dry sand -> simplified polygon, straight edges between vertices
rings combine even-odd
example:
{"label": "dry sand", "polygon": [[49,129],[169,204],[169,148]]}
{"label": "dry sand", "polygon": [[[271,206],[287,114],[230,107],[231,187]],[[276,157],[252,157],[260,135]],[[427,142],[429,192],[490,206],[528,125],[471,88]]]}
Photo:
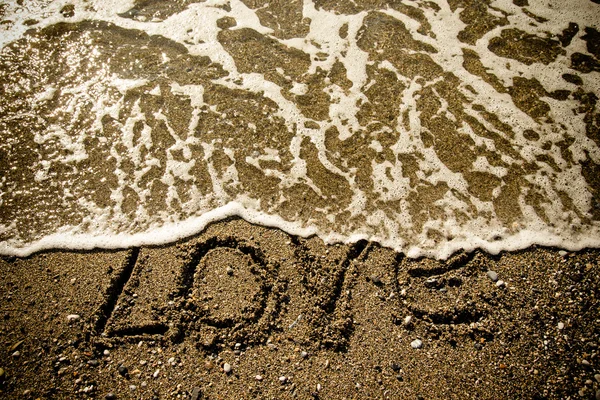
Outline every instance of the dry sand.
{"label": "dry sand", "polygon": [[[392,399],[489,398],[598,398],[600,266],[598,249],[571,253],[541,247],[493,256],[479,251],[454,256],[444,263],[429,259],[413,260],[372,243],[327,246],[318,238],[304,239],[235,219],[215,224],[195,238],[169,246],[121,251],[45,252],[26,258],[1,259],[0,354],[1,398],[116,398],[120,399],[183,398],[228,399],[238,398],[301,399],[388,398]],[[494,282],[487,271],[496,271],[498,281]],[[419,349],[410,345],[417,339],[423,344]]]}

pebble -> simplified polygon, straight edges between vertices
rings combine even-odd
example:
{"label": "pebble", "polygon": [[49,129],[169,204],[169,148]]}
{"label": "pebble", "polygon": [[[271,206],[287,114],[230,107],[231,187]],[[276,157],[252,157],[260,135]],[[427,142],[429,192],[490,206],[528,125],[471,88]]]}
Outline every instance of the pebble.
{"label": "pebble", "polygon": [[231,275],[229,276],[233,275],[234,270],[229,265],[226,270],[227,275]]}
{"label": "pebble", "polygon": [[600,389],[596,391],[595,398],[596,400],[600,400]]}
{"label": "pebble", "polygon": [[498,276],[496,272],[494,271],[490,270],[488,271],[487,272],[487,276],[494,282],[496,282],[498,280]]}
{"label": "pebble", "polygon": [[117,370],[120,375],[126,377],[128,374],[128,368],[121,364],[118,368]]}
{"label": "pebble", "polygon": [[411,315],[407,315],[404,319],[403,322],[405,326],[411,325],[410,324],[412,321],[412,317]]}
{"label": "pebble", "polygon": [[99,365],[99,361],[95,359],[94,359],[87,361],[87,364],[93,367],[95,367]]}
{"label": "pebble", "polygon": [[135,391],[137,388],[137,386],[135,385],[130,385],[129,388],[131,391]]}
{"label": "pebble", "polygon": [[262,381],[263,379],[264,378],[260,375],[256,375],[255,378],[257,381]]}
{"label": "pebble", "polygon": [[158,377],[160,373],[160,369],[158,369],[153,373],[153,377],[156,378]]}
{"label": "pebble", "polygon": [[[597,382],[600,383],[600,374],[595,374],[594,377]],[[1,372],[0,375],[1,377]]]}
{"label": "pebble", "polygon": [[20,356],[21,355],[20,351],[16,351],[12,353],[12,357],[16,357],[15,358]]}
{"label": "pebble", "polygon": [[410,343],[411,347],[415,349],[419,349],[423,346],[423,342],[421,340],[417,339],[416,339]]}
{"label": "pebble", "polygon": [[316,387],[316,389],[319,393],[322,389],[322,386],[319,382]]}
{"label": "pebble", "polygon": [[504,287],[505,286],[505,282],[501,280],[499,280],[496,282],[496,286],[500,288]]}
{"label": "pebble", "polygon": [[29,389],[27,389],[23,391],[23,396],[29,396],[27,395],[31,394],[31,390]]}
{"label": "pebble", "polygon": [[559,321],[557,328],[558,326],[559,331],[560,330],[564,329],[564,323],[560,322]]}
{"label": "pebble", "polygon": [[106,348],[103,352],[104,357],[105,356],[109,356],[110,355],[110,351],[107,349]]}
{"label": "pebble", "polygon": [[2,368],[0,368],[0,381],[3,381],[5,378],[6,374],[4,369]]}
{"label": "pebble", "polygon": [[562,257],[564,257],[568,254],[567,251],[561,250],[557,253]]}
{"label": "pebble", "polygon": [[106,394],[105,396],[105,400],[115,400],[117,398],[115,394],[111,392],[111,393]]}
{"label": "pebble", "polygon": [[81,318],[80,315],[76,314],[69,314],[68,316],[67,314],[66,320],[70,322],[79,320]]}
{"label": "pebble", "polygon": [[229,373],[231,372],[232,368],[230,364],[229,363],[225,363],[223,366],[223,371],[228,374]]}
{"label": "pebble", "polygon": [[191,394],[191,400],[197,400],[199,399],[201,394],[200,389],[199,387],[194,387]]}
{"label": "pebble", "polygon": [[308,353],[306,351],[302,351],[300,354],[302,358],[306,358],[308,357]]}
{"label": "pebble", "polygon": [[287,379],[287,377],[283,376],[281,376],[278,378],[280,382],[281,383],[283,384],[286,383]]}

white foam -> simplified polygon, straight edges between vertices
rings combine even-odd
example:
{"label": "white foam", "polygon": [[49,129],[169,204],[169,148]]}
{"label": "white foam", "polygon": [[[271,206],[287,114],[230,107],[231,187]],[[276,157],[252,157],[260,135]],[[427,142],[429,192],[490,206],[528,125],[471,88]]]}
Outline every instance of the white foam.
{"label": "white foam", "polygon": [[[482,248],[490,252],[521,249],[534,244],[563,247],[572,250],[600,246],[600,222],[589,220],[593,199],[579,162],[589,159],[600,164],[600,148],[585,133],[584,114],[572,113],[579,104],[573,99],[562,101],[542,97],[549,106],[552,122],[536,120],[517,107],[508,93],[497,93],[487,82],[463,68],[463,47],[476,51],[484,67],[508,88],[516,77],[538,80],[548,92],[571,86],[562,79],[574,51],[587,51],[580,31],[564,54],[547,65],[536,63],[528,65],[501,57],[488,50],[490,40],[508,28],[517,28],[542,37],[562,33],[566,22],[575,21],[582,27],[599,25],[600,11],[587,0],[578,0],[566,7],[560,0],[529,1],[528,10],[549,20],[532,25],[532,19],[510,0],[494,0],[489,13],[502,17],[506,11],[510,25],[493,28],[472,46],[458,41],[457,36],[466,26],[460,19],[461,8],[454,12],[442,1],[439,12],[413,1],[411,5],[422,9],[433,33],[427,36],[418,32],[421,23],[390,7],[379,11],[401,21],[413,38],[434,47],[438,52],[429,54],[434,62],[460,79],[459,94],[467,100],[463,111],[494,134],[510,143],[511,152],[506,152],[491,138],[481,136],[464,121],[455,132],[474,143],[471,150],[485,149],[498,154],[505,165],[497,165],[480,153],[469,171],[487,172],[501,179],[509,179],[510,168],[533,164],[536,169],[521,178],[528,183],[515,198],[521,218],[509,227],[498,218],[493,201],[501,195],[505,182],[492,190],[492,201],[483,201],[471,195],[465,175],[444,165],[435,146],[428,148],[422,137],[426,133],[435,138],[440,133],[428,131],[417,108],[422,90],[429,87],[440,105],[436,115],[458,123],[451,104],[436,88],[446,77],[408,79],[390,60],[375,61],[357,45],[367,11],[350,16],[316,7],[311,0],[303,1],[303,16],[311,21],[307,36],[283,40],[276,38],[274,30],[261,24],[258,14],[240,1],[212,0],[193,4],[163,21],[142,21],[117,16],[133,7],[134,1],[48,1],[38,0],[21,7],[9,1],[6,13],[14,23],[0,38],[0,47],[25,36],[24,20],[36,18],[40,28],[60,22],[98,20],[168,38],[185,46],[192,55],[208,56],[228,74],[209,83],[231,89],[248,91],[275,103],[278,110],[268,117],[282,119],[291,139],[279,148],[264,147],[241,159],[227,137],[206,139],[197,130],[207,109],[223,117],[227,112],[205,99],[206,86],[170,82],[168,86],[155,85],[148,79],[131,79],[112,73],[89,37],[64,54],[71,66],[82,65],[82,57],[100,69],[94,77],[74,81],[60,87],[54,85],[32,86],[32,105],[40,107],[54,100],[60,104],[55,112],[64,116],[33,135],[39,146],[58,146],[66,155],[58,151],[34,164],[33,180],[41,191],[45,185],[62,186],[64,203],[76,202],[85,213],[82,226],[57,225],[43,237],[29,241],[18,238],[16,225],[5,223],[1,228],[0,254],[27,255],[46,248],[112,248],[169,243],[200,232],[210,223],[233,215],[302,236],[317,234],[328,242],[351,242],[361,239],[373,240],[413,256],[447,257],[455,251]],[[315,121],[303,115],[301,108],[287,96],[308,94],[310,85],[287,78],[292,88],[283,88],[260,73],[239,73],[234,58],[218,41],[218,19],[228,16],[237,20],[234,29],[250,28],[284,45],[307,53],[311,63],[302,79],[320,69],[329,71],[337,61],[344,66],[350,87],[345,89],[326,79],[324,91],[330,97],[329,120]],[[79,198],[74,189],[49,174],[54,164],[75,165],[88,157],[84,140],[97,136],[116,163],[117,188],[111,188],[111,205],[103,208],[87,198]],[[326,206],[306,205],[312,214],[285,219],[278,214],[283,203],[297,201],[287,190],[300,184],[325,199],[326,188],[309,175],[309,165],[301,156],[306,138],[316,150],[319,166],[344,179],[352,195],[344,206],[326,198]],[[356,114],[368,100],[365,91],[377,83],[367,75],[368,64],[392,72],[405,86],[397,114],[398,126],[373,129],[369,124],[386,124],[375,119],[362,126]],[[189,100],[191,110],[185,133],[177,131],[167,108],[145,109],[140,99],[125,105],[125,95],[142,90],[152,96],[176,96]],[[353,141],[355,135],[368,135],[367,146],[381,157],[391,152],[396,160],[367,160],[357,167],[326,145],[325,131],[335,126],[339,141]],[[244,163],[259,169],[267,177],[279,178],[278,198],[269,209],[250,193],[240,192],[244,184],[240,168]],[[420,229],[408,199],[423,186],[446,185],[450,189],[430,205],[443,215],[428,219]],[[168,186],[164,210],[152,213],[147,209],[152,193],[142,182],[153,167],[164,167],[164,174],[157,179]],[[147,115],[163,123],[174,144],[169,149],[157,149]],[[209,174],[211,193],[202,194],[191,170],[201,163]],[[103,118],[110,114],[123,134],[111,143],[103,130]],[[132,189],[140,199],[133,217],[122,213],[126,190]],[[411,187],[407,166],[400,161],[403,155],[415,156],[417,187]],[[583,76],[585,90],[600,93],[600,74],[592,72]],[[92,106],[90,128],[76,131],[83,104]],[[496,128],[474,104],[490,112],[514,131],[507,133]],[[526,198],[533,193],[543,198],[538,205],[545,213],[545,221]],[[540,133],[543,139],[531,143],[522,134],[528,128]],[[66,18],[59,12],[65,4],[75,4],[75,16]],[[361,169],[369,170],[371,188],[358,183]],[[571,140],[569,160],[559,146],[568,134]],[[190,200],[185,201],[174,185],[183,180]],[[192,159],[192,146],[201,146],[204,159]],[[242,122],[259,137],[263,134],[255,122]],[[214,160],[224,154],[229,163],[224,168]],[[379,138],[387,136],[396,138],[390,146]],[[565,192],[574,209],[562,203]],[[163,65],[175,61],[162,53]],[[537,159],[541,156],[552,160],[553,166]],[[134,163],[135,172],[126,172],[128,163]],[[338,34],[343,26],[348,29],[345,38]],[[184,214],[170,206],[178,203]],[[16,192],[6,191],[2,196],[14,196]],[[142,125],[138,136],[133,132]],[[282,76],[286,71],[276,66]]]}

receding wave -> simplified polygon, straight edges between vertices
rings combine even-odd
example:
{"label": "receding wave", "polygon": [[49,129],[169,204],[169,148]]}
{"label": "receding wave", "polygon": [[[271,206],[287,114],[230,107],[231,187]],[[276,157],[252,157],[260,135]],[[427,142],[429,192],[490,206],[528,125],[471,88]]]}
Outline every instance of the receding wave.
{"label": "receding wave", "polygon": [[600,246],[600,114],[597,103],[600,90],[600,5],[595,2],[458,0],[438,1],[310,1],[270,2],[261,0],[156,2],[40,1],[0,5],[0,84],[0,253],[24,255],[47,247],[115,247],[171,241],[197,232],[213,220],[234,215],[299,234],[317,234],[329,241],[375,240],[413,256],[446,257],[456,250],[479,248],[494,252],[540,244],[575,249]]}

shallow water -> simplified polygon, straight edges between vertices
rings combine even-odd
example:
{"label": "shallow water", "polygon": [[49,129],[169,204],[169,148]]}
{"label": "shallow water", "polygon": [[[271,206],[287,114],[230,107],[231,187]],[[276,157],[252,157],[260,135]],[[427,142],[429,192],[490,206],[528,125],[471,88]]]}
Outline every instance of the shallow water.
{"label": "shallow water", "polygon": [[198,232],[210,222],[232,215],[300,235],[317,234],[328,241],[375,240],[411,256],[446,257],[454,251],[480,247],[494,253],[539,244],[575,249],[600,245],[600,115],[596,105],[600,91],[600,5],[592,1],[403,1],[241,1],[97,2],[32,1],[0,2],[0,84],[0,253],[24,255],[43,248],[121,247],[169,242]]}

